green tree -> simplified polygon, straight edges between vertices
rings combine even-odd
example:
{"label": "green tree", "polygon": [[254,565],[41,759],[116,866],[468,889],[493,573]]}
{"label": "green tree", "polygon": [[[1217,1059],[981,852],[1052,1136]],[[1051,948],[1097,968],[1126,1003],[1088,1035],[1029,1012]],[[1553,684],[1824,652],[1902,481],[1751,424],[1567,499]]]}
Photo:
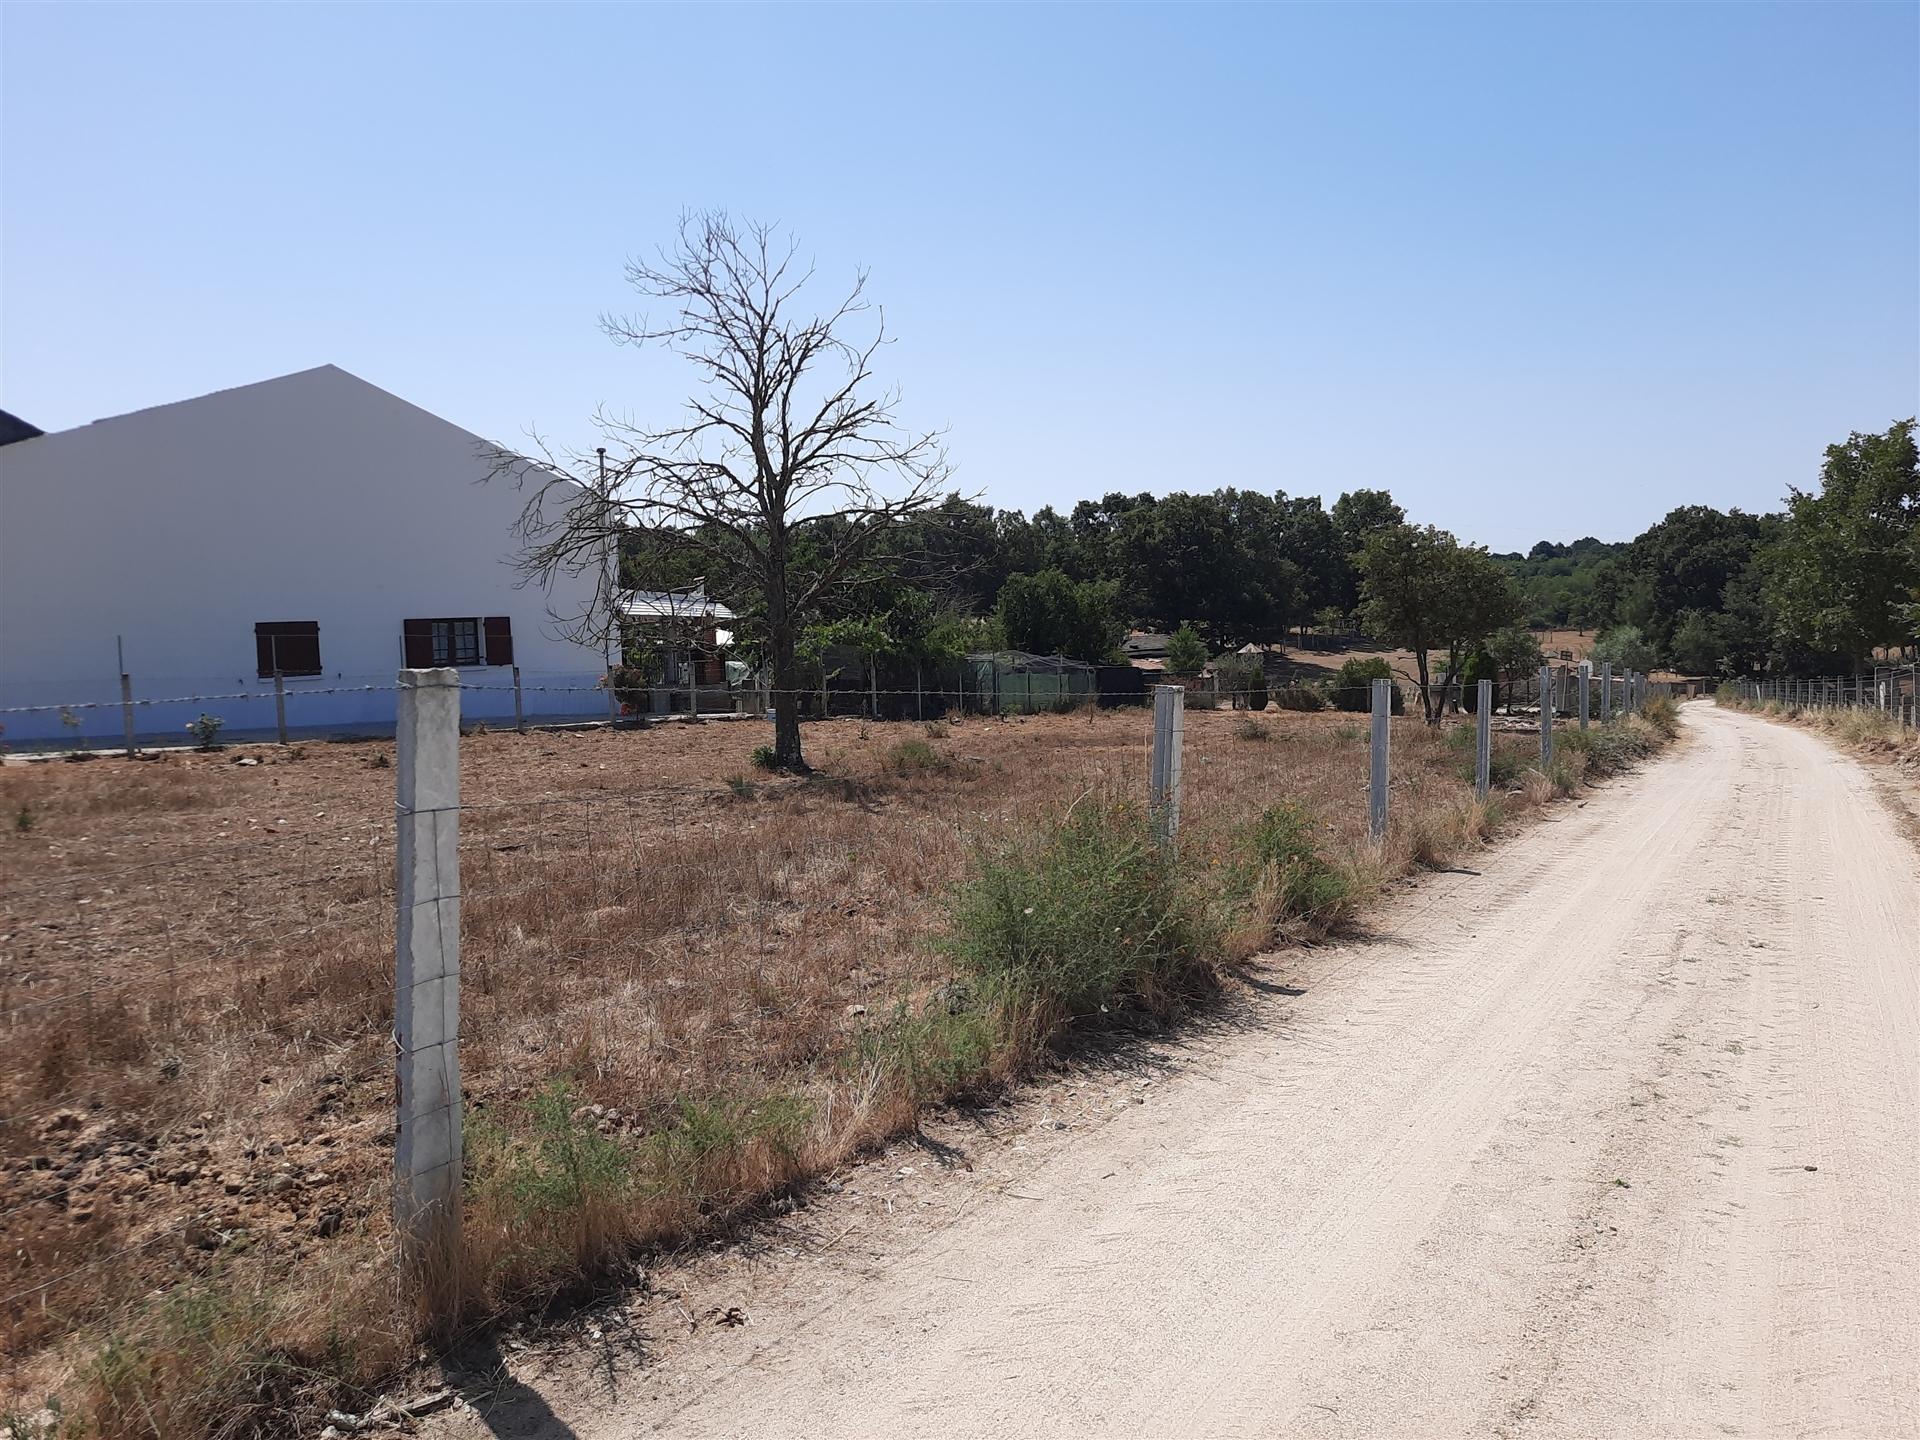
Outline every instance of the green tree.
{"label": "green tree", "polygon": [[1192,625],[1184,623],[1169,636],[1166,665],[1169,672],[1177,676],[1187,677],[1198,675],[1206,666],[1209,656],[1205,642]]}
{"label": "green tree", "polygon": [[1430,654],[1444,652],[1449,676],[1458,674],[1466,654],[1490,635],[1518,619],[1521,600],[1510,579],[1483,549],[1463,545],[1445,530],[1403,524],[1373,533],[1359,555],[1363,609],[1370,631],[1414,652],[1424,714],[1430,724],[1438,723],[1442,705],[1431,684]]}
{"label": "green tree", "polygon": [[1000,590],[997,611],[1009,647],[1033,653],[1063,655],[1090,663],[1108,661],[1124,638],[1125,628],[1119,618],[1114,585],[1106,581],[1074,581],[1060,571],[1049,569],[1034,575],[1014,575]]}
{"label": "green tree", "polygon": [[1818,493],[1790,492],[1785,533],[1765,554],[1766,595],[1776,614],[1780,638],[1790,647],[1838,654],[1860,667],[1878,646],[1906,644],[1914,638],[1913,607],[1920,594],[1920,454],[1916,448],[1914,418],[1895,423],[1884,435],[1856,433],[1827,449]]}
{"label": "green tree", "polygon": [[1509,688],[1517,681],[1533,675],[1544,662],[1545,657],[1538,637],[1523,625],[1511,624],[1499,629],[1489,636],[1483,647],[1495,673],[1488,677],[1504,682]]}
{"label": "green tree", "polygon": [[1628,671],[1644,673],[1652,669],[1657,661],[1655,651],[1638,626],[1624,624],[1614,626],[1600,633],[1596,638],[1589,657],[1595,664],[1610,663],[1616,675]]}
{"label": "green tree", "polygon": [[1725,651],[1717,616],[1703,609],[1693,608],[1682,613],[1667,646],[1668,659],[1674,668],[1688,674],[1699,675],[1715,673],[1720,669]]}

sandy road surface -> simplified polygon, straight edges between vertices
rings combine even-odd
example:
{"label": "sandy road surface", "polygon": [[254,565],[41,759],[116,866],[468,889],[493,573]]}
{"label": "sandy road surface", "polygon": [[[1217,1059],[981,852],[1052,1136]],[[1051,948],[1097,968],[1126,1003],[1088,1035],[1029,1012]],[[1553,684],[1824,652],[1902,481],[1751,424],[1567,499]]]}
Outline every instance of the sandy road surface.
{"label": "sandy road surface", "polygon": [[1686,746],[1487,857],[1482,874],[1438,875],[1381,913],[1369,940],[1278,958],[1262,979],[1304,992],[1270,1006],[1261,1025],[1206,1042],[1185,1072],[1098,1129],[1041,1157],[1011,1186],[835,1282],[759,1297],[752,1325],[701,1337],[653,1383],[541,1387],[558,1420],[493,1429],[546,1436],[1217,1435],[1515,1436],[1920,1435],[1920,866],[1859,767],[1807,733],[1693,704]]}

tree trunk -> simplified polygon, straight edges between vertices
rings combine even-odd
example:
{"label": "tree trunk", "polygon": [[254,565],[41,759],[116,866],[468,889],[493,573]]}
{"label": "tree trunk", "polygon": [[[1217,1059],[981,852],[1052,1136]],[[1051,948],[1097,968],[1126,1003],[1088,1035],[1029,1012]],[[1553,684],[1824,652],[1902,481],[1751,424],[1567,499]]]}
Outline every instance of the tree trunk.
{"label": "tree trunk", "polygon": [[1423,646],[1415,650],[1416,664],[1424,718],[1429,725],[1436,723],[1435,709],[1431,695],[1430,676],[1427,651]]}
{"label": "tree trunk", "polygon": [[772,655],[774,694],[775,762],[779,769],[804,773],[807,769],[802,750],[799,714],[800,678],[795,652],[796,638],[793,619],[789,611],[783,549],[776,538],[764,589],[768,610],[769,645]]}

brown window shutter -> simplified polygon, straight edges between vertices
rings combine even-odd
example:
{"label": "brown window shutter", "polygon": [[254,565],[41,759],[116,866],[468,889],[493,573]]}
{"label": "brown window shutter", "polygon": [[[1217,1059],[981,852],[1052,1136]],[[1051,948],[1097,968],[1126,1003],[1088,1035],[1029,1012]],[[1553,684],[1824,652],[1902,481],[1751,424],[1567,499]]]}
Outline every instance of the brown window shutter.
{"label": "brown window shutter", "polygon": [[275,636],[262,626],[256,625],[256,641],[257,673],[260,678],[269,678],[273,675],[275,667]]}
{"label": "brown window shutter", "polygon": [[432,622],[428,620],[409,619],[403,621],[403,655],[405,668],[433,668]]}
{"label": "brown window shutter", "polygon": [[484,636],[484,663],[491,666],[508,666],[514,664],[510,616],[485,617],[483,622]]}

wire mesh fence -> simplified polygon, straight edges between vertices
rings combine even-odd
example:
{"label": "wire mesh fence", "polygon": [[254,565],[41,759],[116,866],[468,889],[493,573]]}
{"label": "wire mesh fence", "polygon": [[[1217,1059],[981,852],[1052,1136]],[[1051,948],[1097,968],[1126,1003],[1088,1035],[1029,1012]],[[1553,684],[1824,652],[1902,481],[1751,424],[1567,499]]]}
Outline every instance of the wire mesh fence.
{"label": "wire mesh fence", "polygon": [[[137,1312],[160,1290],[250,1266],[340,1276],[401,1305],[393,1208],[397,867],[392,770],[358,747],[318,747],[245,770],[193,755],[150,765],[40,767],[45,823],[7,852],[0,876],[0,1155],[10,1180],[0,1210],[0,1342],[14,1355]],[[952,982],[953,964],[936,943],[949,895],[984,846],[1093,792],[1143,798],[1153,729],[1148,711],[1086,695],[1064,716],[951,711],[923,726],[856,723],[820,727],[809,742],[820,772],[778,777],[754,766],[750,733],[719,727],[650,746],[625,733],[463,740],[457,878],[462,981],[457,1030],[468,1110],[486,1127],[562,1078],[595,1127],[637,1142],[705,1095],[840,1094],[829,1057],[857,1054],[866,1026]],[[1278,801],[1301,805],[1330,850],[1358,854],[1369,842],[1364,716],[1322,693],[1318,715],[1280,719],[1270,693],[1195,683],[1186,703],[1241,712],[1187,729],[1180,843],[1205,858]],[[1407,685],[1392,755],[1392,813],[1382,844],[1411,853],[1427,816],[1455,803],[1472,774],[1472,754],[1419,720],[1421,692]],[[1577,707],[1576,680],[1519,680],[1498,697],[1501,774],[1532,765],[1541,708]],[[1426,692],[1443,721],[1456,714],[1458,686]]]}
{"label": "wire mesh fence", "polygon": [[1920,665],[1882,665],[1856,674],[1832,676],[1743,678],[1729,682],[1737,699],[1749,704],[1778,707],[1789,712],[1867,711],[1876,713],[1905,729],[1920,729]]}

